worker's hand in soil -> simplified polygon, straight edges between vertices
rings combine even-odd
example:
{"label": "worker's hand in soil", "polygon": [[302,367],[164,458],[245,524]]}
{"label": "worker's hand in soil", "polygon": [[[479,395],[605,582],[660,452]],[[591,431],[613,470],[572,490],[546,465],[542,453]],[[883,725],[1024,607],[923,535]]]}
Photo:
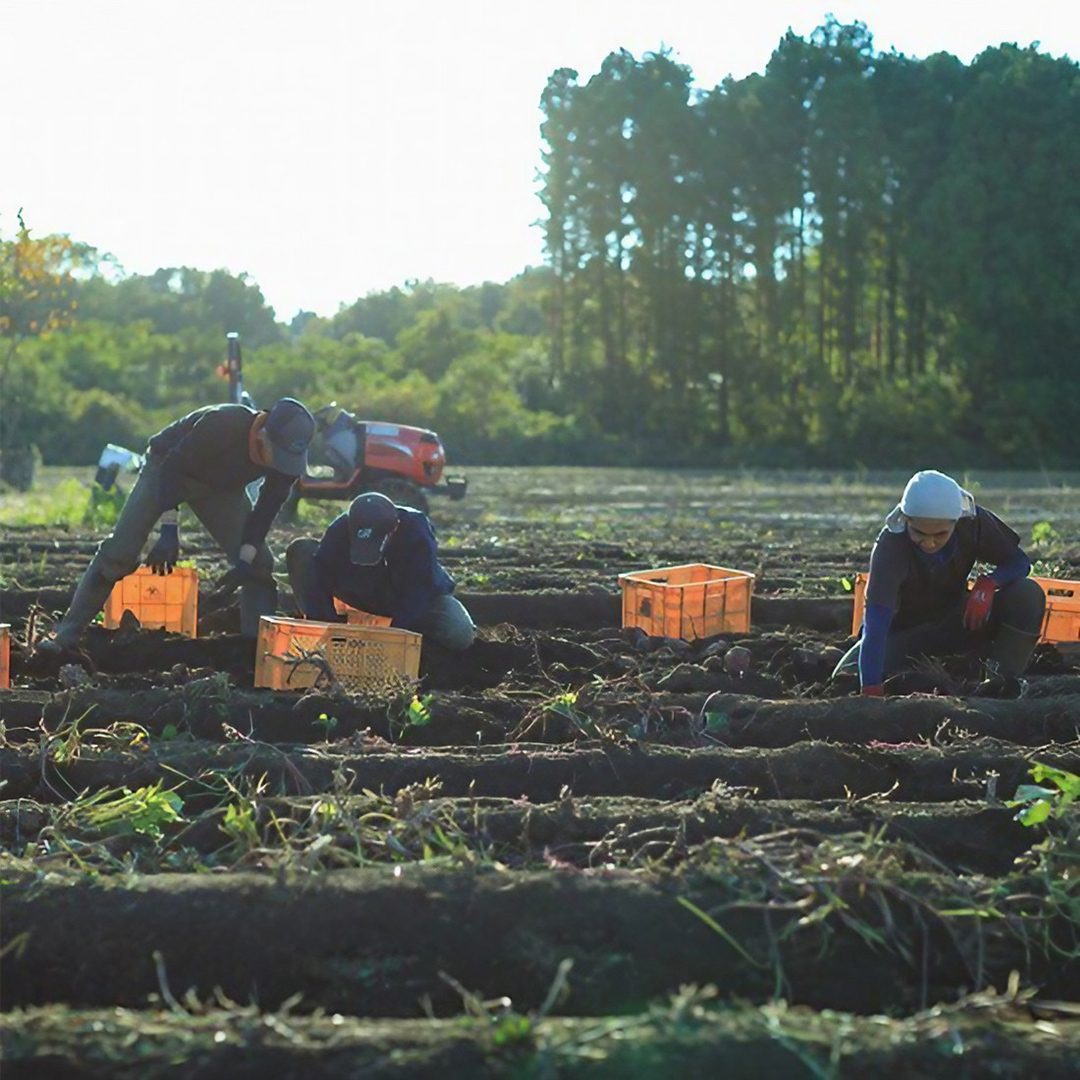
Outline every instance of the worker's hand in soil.
{"label": "worker's hand in soil", "polygon": [[251,578],[251,564],[239,562],[219,578],[215,585],[215,592],[226,592],[234,590],[241,586]]}
{"label": "worker's hand in soil", "polygon": [[229,571],[228,571],[216,582],[215,591],[220,592],[236,589],[250,582],[259,582],[265,584],[273,584],[273,579],[260,572],[256,572],[253,567],[252,562],[240,557]]}
{"label": "worker's hand in soil", "polygon": [[870,685],[866,686],[863,686],[860,691],[861,696],[876,697],[884,697],[884,691],[882,685]]}
{"label": "worker's hand in soil", "polygon": [[969,630],[978,630],[984,626],[990,613],[996,587],[994,581],[987,575],[980,575],[976,580],[970,592],[964,611],[964,625]]}
{"label": "worker's hand in soil", "polygon": [[161,527],[158,540],[147,555],[145,563],[155,574],[164,575],[170,574],[174,568],[179,558],[179,545],[178,524],[164,523]]}

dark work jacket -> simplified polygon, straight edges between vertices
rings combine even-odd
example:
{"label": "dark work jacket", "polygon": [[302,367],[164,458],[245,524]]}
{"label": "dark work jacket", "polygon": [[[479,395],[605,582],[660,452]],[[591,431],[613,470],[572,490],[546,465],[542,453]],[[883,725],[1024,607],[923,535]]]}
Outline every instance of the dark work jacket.
{"label": "dark work jacket", "polygon": [[350,536],[347,513],[336,518],[327,529],[317,549],[302,606],[307,618],[328,622],[343,621],[344,617],[337,614],[333,602],[335,597],[349,605],[372,614],[390,617],[394,627],[417,631],[435,598],[454,592],[454,580],[438,561],[436,536],[426,515],[410,508],[399,507],[399,524],[388,544],[382,562],[372,566],[355,565],[350,558]]}
{"label": "dark work jacket", "polygon": [[181,502],[185,479],[191,479],[216,491],[243,491],[254,479],[265,478],[256,503],[244,526],[241,543],[258,547],[265,539],[273,520],[288,494],[295,478],[252,461],[249,449],[250,432],[259,412],[245,405],[224,404],[197,409],[170,425],[149,439],[148,456],[160,469],[159,503],[162,511],[175,509]]}
{"label": "dark work jacket", "polygon": [[941,552],[929,557],[912,541],[906,531],[897,534],[883,528],[871,553],[866,595],[866,605],[879,604],[894,612],[890,630],[901,630],[942,618],[958,606],[965,593],[969,573],[977,562],[999,567],[1013,559],[1019,547],[1019,536],[990,511],[977,506],[975,517],[958,519],[954,533]]}

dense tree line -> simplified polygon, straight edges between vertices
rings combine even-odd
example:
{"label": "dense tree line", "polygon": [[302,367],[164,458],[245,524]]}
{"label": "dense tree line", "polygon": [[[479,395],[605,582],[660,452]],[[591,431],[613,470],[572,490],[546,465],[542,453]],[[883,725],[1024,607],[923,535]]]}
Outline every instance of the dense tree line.
{"label": "dense tree line", "polygon": [[215,371],[228,329],[242,333],[248,389],[262,402],[290,392],[316,406],[335,399],[368,418],[425,424],[439,429],[456,461],[515,461],[1068,465],[1080,460],[1080,74],[1076,62],[1010,44],[988,49],[967,66],[944,52],[923,60],[875,52],[866,27],[829,21],[807,39],[786,34],[763,72],[698,92],[689,70],[661,52],[640,58],[616,51],[584,85],[570,69],[553,72],[542,95],[544,167],[540,176],[548,264],[505,283],[462,289],[421,281],[362,298],[327,319],[304,312],[285,326],[247,276],[169,267],[148,276],[114,275],[106,256],[61,236],[35,240],[24,226],[0,244],[0,447],[36,444],[50,461],[91,461],[106,440],[132,445],[181,412],[225,396]]}
{"label": "dense tree line", "polygon": [[572,70],[554,73],[544,94],[548,249],[555,274],[550,371],[612,429],[659,440],[674,432],[701,447],[786,447],[833,459],[889,460],[891,448],[922,449],[928,458],[969,455],[1007,461],[1080,460],[1080,73],[1075,62],[1008,45],[984,51],[969,67],[944,53],[919,62],[894,53],[875,55],[865,26],[828,22],[807,41],[788,33],[763,73],[694,94],[689,70],[660,53],[638,61],[625,52],[611,54],[597,75],[581,86]]}

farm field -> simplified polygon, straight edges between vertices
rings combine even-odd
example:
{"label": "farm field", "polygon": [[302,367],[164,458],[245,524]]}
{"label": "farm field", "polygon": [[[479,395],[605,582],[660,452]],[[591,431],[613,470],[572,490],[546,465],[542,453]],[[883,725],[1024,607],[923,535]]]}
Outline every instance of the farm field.
{"label": "farm field", "polygon": [[[12,625],[12,689],[0,692],[0,831],[4,1077],[613,1077],[728,1076],[1069,1077],[1080,1059],[1080,869],[1076,804],[1036,826],[1021,825],[1010,802],[1038,764],[1080,775],[1080,653],[1042,644],[1018,697],[962,658],[896,678],[884,700],[860,699],[853,681],[828,680],[852,629],[851,585],[907,475],[496,468],[470,470],[466,500],[432,502],[443,558],[482,634],[464,655],[424,644],[418,685],[362,695],[255,689],[253,642],[240,636],[235,605],[208,616],[194,641],[149,630],[90,628],[85,641],[97,672],[46,671],[29,662],[27,646],[64,606],[105,527],[78,499],[91,470],[47,470],[35,496],[6,495],[0,508],[1,620]],[[621,627],[618,573],[697,561],[755,573],[751,628],[687,643]],[[1080,474],[982,474],[964,479],[980,501],[1014,526],[1041,576],[1080,579]],[[208,592],[226,565],[204,533],[186,526],[181,539]],[[300,525],[274,529],[272,546],[321,529],[340,505],[303,505]],[[724,661],[733,646],[749,650],[747,671]]]}

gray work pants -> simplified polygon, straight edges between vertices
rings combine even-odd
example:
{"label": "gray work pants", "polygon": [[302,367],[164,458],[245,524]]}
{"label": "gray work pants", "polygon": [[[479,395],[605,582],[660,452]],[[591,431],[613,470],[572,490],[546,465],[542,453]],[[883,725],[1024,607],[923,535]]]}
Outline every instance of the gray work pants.
{"label": "gray work pants", "polygon": [[[435,642],[452,651],[458,651],[468,648],[476,638],[476,627],[466,608],[451,594],[436,596],[417,629],[427,639]],[[306,594],[309,580],[314,568],[314,556],[320,542],[311,538],[299,538],[291,542],[286,552],[286,564],[291,588],[298,607],[302,608],[302,598]],[[382,614],[379,610],[369,614]]]}
{"label": "gray work pants", "polygon": [[[924,656],[928,657],[972,652],[998,664],[1003,674],[1020,676],[1027,667],[1041,631],[1045,606],[1045,594],[1037,582],[1025,576],[996,591],[988,622],[981,630],[969,631],[962,622],[967,596],[942,618],[889,633],[886,642],[884,678],[910,667],[914,659]],[[833,672],[833,676],[858,673],[861,640],[848,650]]]}
{"label": "gray work pants", "polygon": [[[56,641],[66,647],[74,646],[85,628],[102,609],[115,583],[138,568],[144,547],[162,511],[158,500],[160,465],[151,458],[145,464],[125,502],[113,532],[102,542],[78,585],[70,607],[57,628]],[[237,559],[244,527],[253,508],[245,489],[218,491],[196,481],[187,480],[181,490],[181,501],[187,504],[232,563]],[[257,635],[259,617],[275,613],[277,597],[272,575],[273,557],[265,541],[258,549],[253,564],[253,576],[257,579],[244,585],[241,591],[241,632],[247,635]]]}

